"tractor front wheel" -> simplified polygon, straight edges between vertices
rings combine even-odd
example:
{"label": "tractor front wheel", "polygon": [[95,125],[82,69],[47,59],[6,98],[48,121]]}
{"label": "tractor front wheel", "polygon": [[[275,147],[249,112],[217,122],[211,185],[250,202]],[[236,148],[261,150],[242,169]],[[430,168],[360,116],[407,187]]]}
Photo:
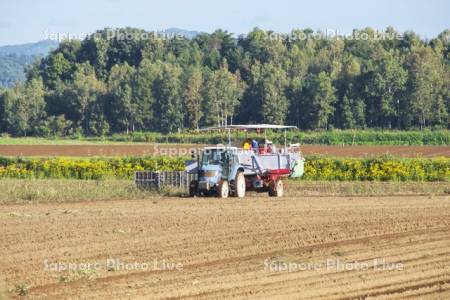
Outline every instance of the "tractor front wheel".
{"label": "tractor front wheel", "polygon": [[193,180],[190,182],[189,189],[189,196],[191,197],[195,197],[198,193],[198,184],[197,180]]}
{"label": "tractor front wheel", "polygon": [[218,197],[221,198],[227,198],[229,194],[229,186],[228,181],[223,180],[220,184],[219,184],[217,192],[218,192]]}
{"label": "tractor front wheel", "polygon": [[269,196],[274,197],[282,197],[284,193],[284,188],[283,183],[281,179],[277,179],[277,180],[272,182],[269,186]]}

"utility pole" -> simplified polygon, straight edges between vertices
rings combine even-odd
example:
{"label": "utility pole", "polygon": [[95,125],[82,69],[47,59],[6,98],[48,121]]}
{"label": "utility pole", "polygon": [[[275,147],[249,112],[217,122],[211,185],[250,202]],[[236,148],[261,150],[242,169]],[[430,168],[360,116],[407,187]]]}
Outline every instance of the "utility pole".
{"label": "utility pole", "polygon": [[400,102],[398,98],[397,99],[397,129],[400,129],[400,108],[399,104]]}

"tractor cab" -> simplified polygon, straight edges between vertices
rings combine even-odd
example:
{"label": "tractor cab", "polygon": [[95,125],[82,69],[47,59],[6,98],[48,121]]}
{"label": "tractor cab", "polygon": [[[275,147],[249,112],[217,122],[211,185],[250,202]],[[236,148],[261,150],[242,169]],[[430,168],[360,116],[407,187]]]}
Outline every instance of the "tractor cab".
{"label": "tractor cab", "polygon": [[238,149],[234,147],[219,146],[213,147],[207,147],[202,150],[198,158],[198,184],[197,189],[203,191],[216,192],[222,180],[227,180],[230,172],[230,167],[237,162],[237,158],[236,154]]}

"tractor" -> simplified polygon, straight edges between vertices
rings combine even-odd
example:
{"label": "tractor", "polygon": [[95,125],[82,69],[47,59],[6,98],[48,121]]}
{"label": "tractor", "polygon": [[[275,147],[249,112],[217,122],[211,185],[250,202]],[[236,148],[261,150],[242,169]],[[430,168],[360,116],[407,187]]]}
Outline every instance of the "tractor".
{"label": "tractor", "polygon": [[[279,150],[272,144],[260,144],[256,147],[250,148],[240,148],[231,146],[231,142],[229,137],[229,146],[219,145],[212,147],[205,147],[197,157],[194,163],[197,166],[189,167],[197,172],[197,179],[191,181],[189,185],[189,196],[202,196],[215,195],[221,198],[227,198],[228,196],[239,197],[244,197],[247,191],[268,192],[269,196],[275,197],[279,197],[283,196],[284,190],[283,179],[287,177],[299,177],[303,175],[304,165],[304,160],[296,147],[287,147],[285,137],[285,147]],[[233,129],[283,129],[292,128],[292,126],[268,125],[233,125],[226,127],[229,131]]]}

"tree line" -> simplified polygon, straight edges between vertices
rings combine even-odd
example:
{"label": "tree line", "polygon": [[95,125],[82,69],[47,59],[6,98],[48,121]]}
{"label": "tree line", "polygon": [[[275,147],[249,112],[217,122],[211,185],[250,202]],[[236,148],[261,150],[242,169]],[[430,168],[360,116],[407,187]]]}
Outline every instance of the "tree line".
{"label": "tree line", "polygon": [[[367,39],[322,38],[310,29],[292,31],[296,35],[306,38],[294,39],[256,28],[246,35],[237,37],[223,30],[198,35],[191,39],[176,37],[166,40],[148,34],[146,39],[122,38],[142,35],[146,31],[123,27],[121,37],[112,37],[108,29],[97,31],[95,36],[82,41],[74,40],[62,42],[57,49],[27,68],[25,83],[0,91],[0,131],[17,136],[37,135],[42,136],[53,135],[60,136],[76,134],[97,136],[134,131],[176,132],[185,129],[240,123],[267,123],[295,125],[302,129],[311,130],[381,128],[385,129],[448,128],[450,112],[450,29],[430,40],[424,40],[413,32],[405,32],[400,39],[377,39],[375,30],[369,28],[354,31]],[[385,32],[395,36],[400,35],[392,28],[387,28]]]}

